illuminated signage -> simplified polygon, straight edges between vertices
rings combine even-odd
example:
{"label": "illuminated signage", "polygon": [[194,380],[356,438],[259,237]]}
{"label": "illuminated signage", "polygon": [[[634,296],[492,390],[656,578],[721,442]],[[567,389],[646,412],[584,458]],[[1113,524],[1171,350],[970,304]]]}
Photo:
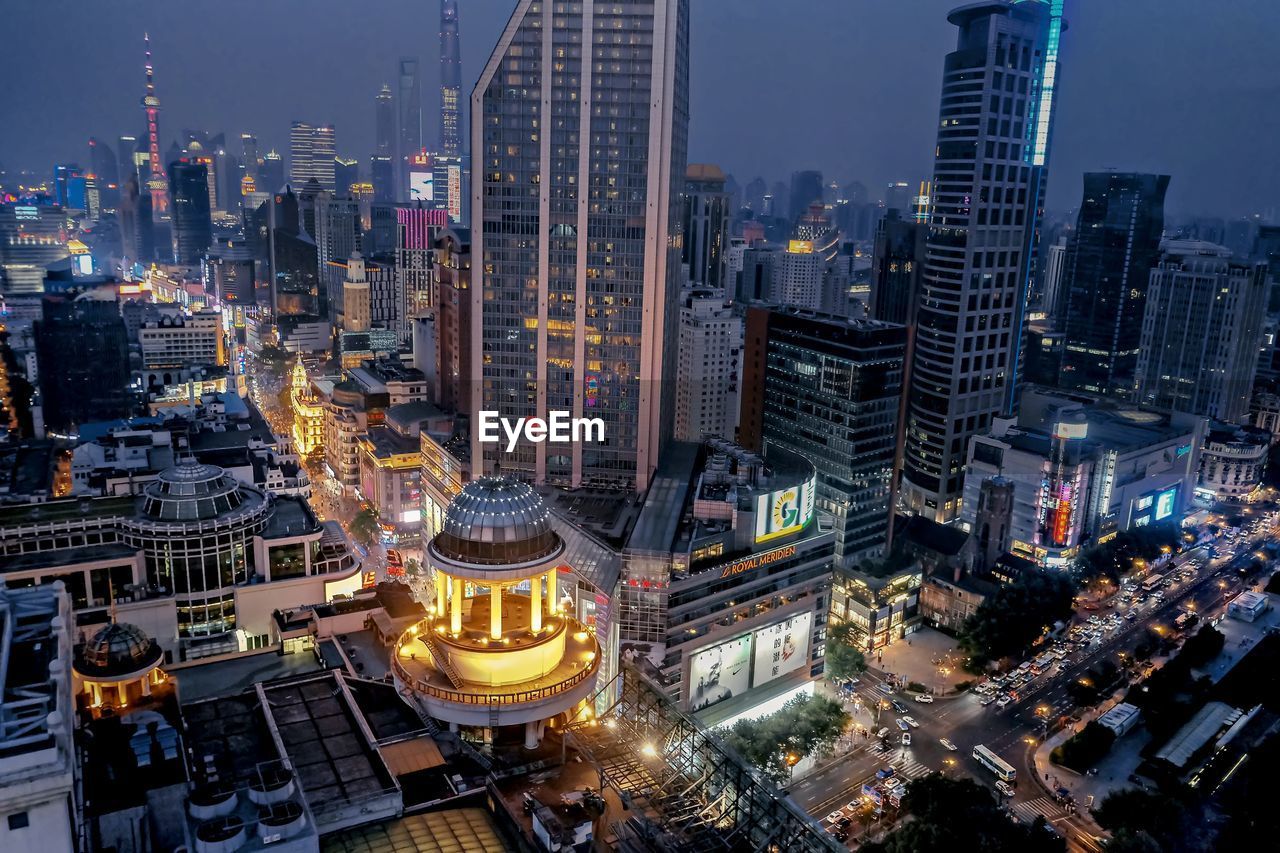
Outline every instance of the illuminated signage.
{"label": "illuminated signage", "polygon": [[782,622],[757,630],[754,636],[754,670],[752,685],[758,687],[798,668],[808,662],[813,613],[807,611],[791,617]]}
{"label": "illuminated signage", "polygon": [[36,220],[40,219],[39,211],[37,207],[33,206],[14,206],[14,218],[17,220]]}
{"label": "illuminated signage", "polygon": [[1146,495],[1136,501],[1135,506],[1136,510],[1140,511],[1148,509],[1154,503],[1154,497],[1151,495]]}
{"label": "illuminated signage", "polygon": [[796,545],[789,545],[759,555],[755,555],[732,562],[722,567],[721,578],[725,578],[756,569],[793,556],[797,553]]}
{"label": "illuminated signage", "polygon": [[757,498],[755,528],[755,542],[760,543],[802,530],[814,517],[816,479],[811,479],[800,485],[768,493]]}
{"label": "illuminated signage", "polygon": [[411,200],[434,201],[434,173],[430,171],[411,171],[409,175],[409,194]]}
{"label": "illuminated signage", "polygon": [[698,711],[713,704],[743,693],[749,689],[750,677],[749,673],[751,634],[746,634],[699,651],[691,657],[689,681],[689,706],[692,711]]}
{"label": "illuminated signage", "polygon": [[799,254],[808,254],[813,252],[813,242],[806,240],[793,240],[789,240],[788,249],[788,253]]}
{"label": "illuminated signage", "polygon": [[1161,520],[1167,518],[1174,513],[1177,494],[1177,487],[1175,486],[1158,494],[1156,501],[1155,520]]}
{"label": "illuminated signage", "polygon": [[461,221],[462,189],[462,182],[461,167],[457,165],[450,165],[447,170],[447,210],[450,221],[456,223]]}

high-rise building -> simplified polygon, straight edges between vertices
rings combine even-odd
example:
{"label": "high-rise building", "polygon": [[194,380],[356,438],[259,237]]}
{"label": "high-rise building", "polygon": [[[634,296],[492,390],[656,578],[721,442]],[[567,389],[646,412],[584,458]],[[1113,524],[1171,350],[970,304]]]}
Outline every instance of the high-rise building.
{"label": "high-rise building", "polygon": [[1046,248],[1042,279],[1043,283],[1040,304],[1041,309],[1054,321],[1061,317],[1065,268],[1068,236],[1065,234]]}
{"label": "high-rise building", "polygon": [[374,203],[393,204],[396,198],[395,163],[391,156],[378,154],[370,157],[370,179],[374,189]]}
{"label": "high-rise building", "polygon": [[1168,241],[1163,245],[1161,258],[1150,274],[1137,368],[1138,401],[1142,404],[1212,417],[1228,423],[1240,423],[1248,414],[1251,391],[1261,340],[1267,286],[1265,265],[1237,262],[1225,247],[1199,241]]}
{"label": "high-rise building", "polygon": [[429,205],[414,202],[396,207],[396,236],[394,254],[398,290],[404,301],[400,311],[402,317],[411,318],[422,316],[434,307],[432,252],[440,233],[448,224],[448,216],[443,210],[432,209]]}
{"label": "high-rise building", "polygon": [[331,125],[315,125],[295,120],[291,123],[290,138],[290,180],[298,190],[314,179],[324,189],[333,194],[336,185],[335,170],[335,128]]}
{"label": "high-rise building", "polygon": [[359,182],[359,165],[356,159],[337,156],[334,161],[335,185],[335,195],[339,197],[350,197],[352,192],[351,188]]}
{"label": "high-rise building", "polygon": [[914,325],[914,315],[919,296],[920,278],[923,266],[927,226],[899,214],[891,208],[876,226],[872,265],[869,314],[874,319],[901,324]]}
{"label": "high-rise building", "polygon": [[[398,78],[399,145],[396,155],[399,173],[402,177],[407,174],[407,158],[423,150],[422,119],[422,103],[418,59],[414,57],[402,57],[398,63]],[[397,201],[403,196],[403,189],[397,193]],[[408,181],[400,181],[401,188],[406,185]]]}
{"label": "high-rise building", "polygon": [[782,197],[775,192],[775,208],[772,215],[782,215],[782,210],[787,210],[788,221],[794,223],[807,213],[810,205],[816,202],[821,204],[823,197],[823,181],[821,172],[813,170],[792,172],[789,193]]}
{"label": "high-rise building", "polygon": [[896,446],[895,431],[903,386],[906,330],[903,326],[869,320],[856,320],[813,312],[751,306],[747,311],[739,440],[745,447],[766,453],[775,445],[800,454],[817,467],[817,507],[835,518],[837,566],[851,567],[866,557],[876,556],[885,545],[889,522],[891,485]]}
{"label": "high-rise building", "polygon": [[390,85],[384,83],[375,99],[375,156],[394,158],[396,149],[395,128],[395,115],[392,91]]}
{"label": "high-rise building", "polygon": [[259,168],[259,179],[258,190],[273,193],[283,190],[285,182],[285,171],[282,157],[272,148],[263,158]]}
{"label": "high-rise building", "polygon": [[888,184],[885,191],[884,208],[885,212],[895,209],[903,219],[910,216],[912,207],[911,202],[910,184],[905,181],[895,181]]}
{"label": "high-rise building", "polygon": [[151,197],[151,207],[153,218],[163,218],[168,211],[167,184],[161,159],[159,143],[158,115],[161,108],[154,82],[154,72],[149,37],[149,33],[144,33],[146,86],[142,104],[146,116],[147,132],[146,188]]}
{"label": "high-rise building", "polygon": [[959,7],[947,19],[958,28],[956,50],[946,56],[932,187],[932,209],[926,245],[907,420],[900,502],[909,512],[946,523],[959,513],[967,441],[978,431],[987,429],[996,414],[1016,408],[1027,289],[1035,273],[1035,251],[1041,219],[1056,86],[1062,0],[993,0]]}
{"label": "high-rise building", "polygon": [[1068,241],[1060,290],[1063,308],[1059,325],[1065,334],[1063,360],[1058,384],[1064,389],[1079,390],[1126,399],[1132,397],[1149,275],[1157,262],[1164,219],[1163,204],[1170,176],[1145,174],[1104,172],[1085,174],[1083,198],[1076,225]]}
{"label": "high-rise building", "polygon": [[134,400],[130,387],[130,369],[127,333],[116,302],[95,300],[71,300],[46,296],[42,306],[42,318],[33,324],[43,413],[48,430],[58,433],[73,433],[76,426],[90,422],[127,417],[134,413]]}
{"label": "high-rise building", "polygon": [[[688,0],[627,1],[585,5],[580,16],[561,15],[551,4],[520,0],[474,91],[471,150],[483,158],[472,191],[472,222],[474,293],[485,293],[473,315],[473,365],[482,366],[482,381],[474,384],[472,411],[489,410],[511,419],[563,411],[604,421],[604,441],[559,446],[523,441],[509,454],[503,445],[481,443],[475,429],[472,458],[477,474],[500,470],[526,479],[564,485],[618,485],[645,491],[673,423],[678,320],[679,196],[685,177],[688,116]],[[555,123],[544,121],[544,88],[557,109]],[[523,80],[518,88],[507,81],[513,73]],[[513,192],[513,187],[533,187],[535,192]]]}
{"label": "high-rise building", "polygon": [[172,190],[172,229],[173,257],[177,264],[198,264],[202,255],[211,247],[213,237],[207,166],[203,163],[184,161],[172,162],[169,167],[169,179]]}
{"label": "high-rise building", "polygon": [[687,170],[683,196],[683,227],[682,262],[688,269],[688,282],[691,286],[721,290],[725,289],[725,251],[727,247],[729,218],[728,199],[725,190],[725,176],[718,166],[703,164],[690,164]]}
{"label": "high-rise building", "polygon": [[471,314],[474,309],[469,293],[471,282],[471,257],[470,234],[468,229],[447,229],[438,235],[433,253],[436,303],[433,307],[433,327],[435,342],[435,370],[437,377],[434,402],[448,412],[461,412],[469,402],[466,395],[472,374]]}
{"label": "high-rise building", "polygon": [[102,208],[113,210],[118,206],[120,197],[120,187],[116,156],[110,148],[94,137],[89,137],[89,150],[90,168],[99,191]]}
{"label": "high-rise building", "polygon": [[461,73],[459,23],[457,0],[441,0],[440,45],[440,73],[441,79],[440,102],[440,151],[447,156],[459,156],[461,152],[462,123],[460,119],[461,113]]}
{"label": "high-rise building", "polygon": [[321,193],[314,199],[315,221],[314,237],[317,251],[317,267],[320,278],[320,292],[322,296],[321,313],[330,316],[341,309],[343,303],[342,292],[344,272],[341,266],[354,254],[363,250],[359,204],[353,199]]}
{"label": "high-rise building", "polygon": [[815,251],[811,241],[791,240],[785,250],[780,253],[775,270],[769,300],[780,305],[816,310],[820,307],[826,263],[822,255]]}
{"label": "high-rise building", "polygon": [[343,296],[343,330],[349,332],[368,331],[371,326],[371,297],[370,284],[365,273],[365,264],[358,251],[351,255],[346,264],[346,275],[342,290]]}
{"label": "high-rise building", "polygon": [[138,176],[137,150],[139,143],[136,137],[128,135],[120,135],[117,141],[117,165],[120,185],[122,190],[130,175]]}
{"label": "high-rise building", "polygon": [[743,318],[725,298],[723,291],[703,288],[690,288],[681,293],[678,377],[675,417],[675,438],[681,441],[700,441],[706,436],[734,440],[739,412],[739,394],[743,339]]}

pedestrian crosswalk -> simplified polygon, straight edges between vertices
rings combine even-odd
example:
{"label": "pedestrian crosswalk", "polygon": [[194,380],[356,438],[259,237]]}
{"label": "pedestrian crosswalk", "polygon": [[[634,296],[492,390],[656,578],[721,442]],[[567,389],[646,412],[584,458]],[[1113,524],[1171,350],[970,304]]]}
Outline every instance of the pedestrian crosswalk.
{"label": "pedestrian crosswalk", "polygon": [[1050,822],[1063,816],[1064,812],[1060,805],[1046,795],[1029,801],[1017,802],[1012,805],[1013,810],[1019,817],[1028,822],[1034,821],[1036,817],[1041,816]]}
{"label": "pedestrian crosswalk", "polygon": [[898,776],[908,779],[918,778],[931,774],[933,770],[917,760],[903,756],[900,747],[884,747],[877,744],[867,748],[870,753],[884,757],[886,764],[894,768]]}

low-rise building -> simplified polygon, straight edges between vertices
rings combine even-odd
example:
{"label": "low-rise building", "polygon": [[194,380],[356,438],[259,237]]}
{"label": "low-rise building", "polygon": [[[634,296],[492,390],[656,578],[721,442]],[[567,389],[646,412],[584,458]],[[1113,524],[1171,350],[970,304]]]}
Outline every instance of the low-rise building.
{"label": "low-rise building", "polygon": [[420,448],[421,432],[452,428],[453,416],[443,412],[430,403],[416,402],[392,406],[386,411],[383,425],[370,427],[359,440],[360,495],[375,507],[384,526],[393,528],[392,534],[397,542],[417,541],[420,532],[422,503],[420,482],[422,462]]}
{"label": "low-rise building", "polygon": [[[1206,420],[1193,415],[1156,411],[1098,399],[1085,395],[1030,388],[1024,391],[1018,418],[996,418],[989,433],[975,436],[969,444],[961,525],[982,538],[983,529],[1001,529],[1006,541],[980,544],[984,550],[1009,551],[1045,566],[1066,566],[1085,544],[1114,532],[1169,519],[1179,521],[1193,498]],[[1012,492],[1012,499],[1001,502],[1006,518],[985,517],[979,530],[978,517],[984,483],[997,478]]]}
{"label": "low-rise building", "polygon": [[1216,422],[1212,422],[1201,453],[1199,480],[1195,494],[1202,503],[1211,504],[1217,502],[1246,502],[1252,500],[1260,491],[1266,468],[1272,435],[1265,429]]}
{"label": "low-rise building", "polygon": [[1122,737],[1135,727],[1140,719],[1141,711],[1139,707],[1126,703],[1121,703],[1114,706],[1099,717],[1097,721],[1100,725],[1111,730],[1117,738]]}
{"label": "low-rise building", "polygon": [[155,321],[146,321],[138,331],[138,341],[141,348],[144,369],[148,371],[162,371],[181,370],[196,367],[225,367],[228,363],[221,312],[215,309],[205,309],[189,314],[165,314]]}
{"label": "low-rise building", "polygon": [[1253,622],[1271,607],[1271,603],[1267,594],[1246,590],[1240,594],[1228,604],[1227,616],[1240,621]]}

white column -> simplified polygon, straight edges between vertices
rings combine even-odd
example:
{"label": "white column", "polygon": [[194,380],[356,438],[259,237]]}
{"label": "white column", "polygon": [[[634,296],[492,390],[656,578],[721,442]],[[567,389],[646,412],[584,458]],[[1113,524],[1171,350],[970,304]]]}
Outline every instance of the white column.
{"label": "white column", "polygon": [[450,631],[455,634],[460,633],[461,629],[462,614],[463,582],[461,578],[452,578],[452,589],[450,599]]}
{"label": "white column", "polygon": [[447,589],[448,579],[446,575],[437,569],[434,573],[435,581],[435,598],[434,611],[437,616],[444,616],[447,598]]}
{"label": "white column", "polygon": [[117,685],[117,689],[119,700],[120,707],[126,707],[128,702],[127,693],[127,682],[119,682]]}
{"label": "white column", "polygon": [[100,685],[94,681],[89,683],[93,706],[100,706],[102,703],[102,697]]}
{"label": "white column", "polygon": [[534,720],[526,723],[525,740],[525,748],[531,750],[536,749],[539,745],[540,740],[539,729],[539,721]]}
{"label": "white column", "polygon": [[141,685],[142,695],[148,698],[151,694],[151,674],[149,673],[142,678]]}
{"label": "white column", "polygon": [[531,631],[535,633],[540,632],[542,625],[542,578],[540,575],[531,579],[530,589],[531,613]]}
{"label": "white column", "polygon": [[502,636],[502,590],[500,585],[493,583],[490,587],[490,606],[491,612],[490,629],[491,639],[500,640]]}
{"label": "white column", "polygon": [[548,609],[551,614],[555,614],[559,612],[559,605],[557,589],[557,568],[552,568],[546,573],[547,583],[547,589]]}

